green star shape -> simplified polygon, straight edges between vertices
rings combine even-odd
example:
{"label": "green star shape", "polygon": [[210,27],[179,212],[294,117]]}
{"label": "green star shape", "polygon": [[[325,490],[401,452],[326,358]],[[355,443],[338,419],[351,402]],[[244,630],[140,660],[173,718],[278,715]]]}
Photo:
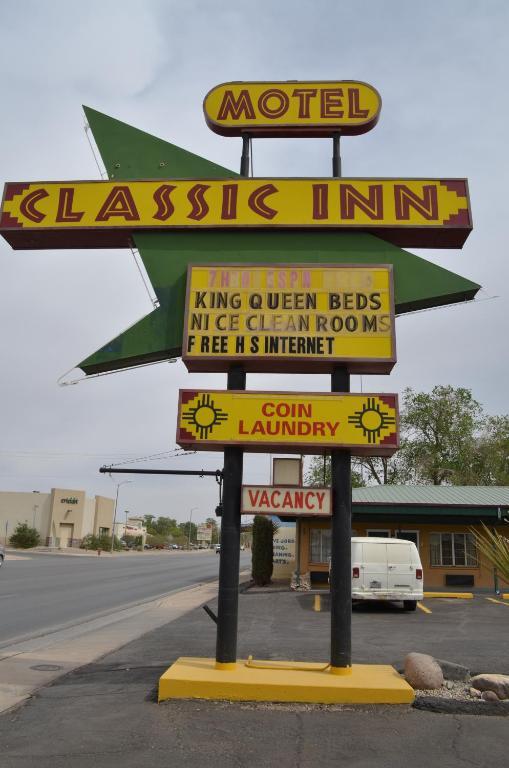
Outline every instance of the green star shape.
{"label": "green star shape", "polygon": [[[394,268],[396,314],[474,299],[479,285],[369,234],[333,232],[277,231],[236,232],[228,231],[188,231],[148,232],[134,235],[134,240],[159,302],[160,306],[79,364],[86,375],[117,370],[180,356],[183,334],[187,265],[194,263],[325,263],[392,264]],[[109,177],[118,180],[182,178],[233,178],[239,175],[208,160],[85,106],[86,116]]]}

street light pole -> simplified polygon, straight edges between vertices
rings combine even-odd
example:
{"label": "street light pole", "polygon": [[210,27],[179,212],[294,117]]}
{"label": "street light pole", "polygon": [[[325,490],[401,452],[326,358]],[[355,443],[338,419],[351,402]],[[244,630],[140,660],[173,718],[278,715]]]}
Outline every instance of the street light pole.
{"label": "street light pole", "polygon": [[113,553],[114,542],[115,534],[115,529],[117,509],[119,493],[120,486],[126,484],[134,482],[130,480],[125,480],[117,483],[116,496],[115,500],[113,520],[111,541],[111,545],[110,552]]}
{"label": "street light pole", "polygon": [[195,512],[198,508],[196,507],[191,509],[190,514],[188,530],[188,548],[190,551],[191,537],[191,529],[192,515],[194,510]]}

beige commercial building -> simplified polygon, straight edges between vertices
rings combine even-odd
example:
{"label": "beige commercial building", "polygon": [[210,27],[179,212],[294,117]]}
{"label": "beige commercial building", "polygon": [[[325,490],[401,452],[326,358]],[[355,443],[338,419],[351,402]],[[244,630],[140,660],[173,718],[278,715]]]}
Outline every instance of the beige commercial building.
{"label": "beige commercial building", "polygon": [[0,492],[0,541],[7,541],[19,523],[26,523],[38,531],[43,545],[62,548],[80,546],[81,540],[88,535],[111,535],[115,503],[114,499],[102,496],[87,497],[84,490],[53,488],[50,493],[36,492]]}

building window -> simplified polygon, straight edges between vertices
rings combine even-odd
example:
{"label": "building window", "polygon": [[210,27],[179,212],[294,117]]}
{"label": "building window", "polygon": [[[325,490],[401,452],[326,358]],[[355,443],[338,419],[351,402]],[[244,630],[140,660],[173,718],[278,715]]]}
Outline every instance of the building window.
{"label": "building window", "polygon": [[407,540],[413,542],[419,549],[419,532],[416,530],[402,530],[398,529],[396,532],[396,537],[400,539]]}
{"label": "building window", "polygon": [[314,528],[310,530],[310,562],[315,563],[328,563],[331,556],[331,529]]}
{"label": "building window", "polygon": [[388,529],[368,529],[366,533],[368,537],[375,537],[390,538],[392,532]]}
{"label": "building window", "polygon": [[99,527],[99,536],[108,536],[110,533],[110,529],[106,527]]}
{"label": "building window", "polygon": [[469,533],[432,533],[430,536],[430,561],[432,566],[445,566],[474,567],[478,567],[478,559],[474,536]]}

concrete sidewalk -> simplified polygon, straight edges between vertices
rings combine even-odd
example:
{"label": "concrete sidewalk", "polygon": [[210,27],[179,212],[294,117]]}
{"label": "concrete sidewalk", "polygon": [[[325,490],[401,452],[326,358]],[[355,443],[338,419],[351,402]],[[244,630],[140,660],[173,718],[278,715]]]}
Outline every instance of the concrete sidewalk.
{"label": "concrete sidewalk", "polygon": [[[431,764],[452,768],[505,764],[507,753],[507,718],[442,715],[418,711],[406,706],[352,707],[315,707],[307,705],[239,704],[198,701],[177,701],[155,704],[158,677],[178,656],[214,656],[216,627],[200,607],[89,665],[76,670],[36,694],[26,705],[0,717],[0,752],[3,768],[104,768],[157,768],[164,766],[215,768],[275,766],[279,768],[335,768],[347,764],[351,768],[426,768]],[[354,662],[399,663],[407,650],[422,650],[469,665],[478,672],[481,653],[491,665],[497,657],[498,631],[505,632],[507,607],[480,602],[469,615],[466,602],[450,607],[442,603],[429,615],[376,606],[374,611],[361,610],[354,613]],[[328,660],[330,613],[314,613],[312,595],[276,594],[259,595],[246,593],[240,596],[239,657],[274,659]],[[479,644],[479,627],[490,620],[494,643]],[[457,655],[451,658],[451,649],[457,648]]]}

